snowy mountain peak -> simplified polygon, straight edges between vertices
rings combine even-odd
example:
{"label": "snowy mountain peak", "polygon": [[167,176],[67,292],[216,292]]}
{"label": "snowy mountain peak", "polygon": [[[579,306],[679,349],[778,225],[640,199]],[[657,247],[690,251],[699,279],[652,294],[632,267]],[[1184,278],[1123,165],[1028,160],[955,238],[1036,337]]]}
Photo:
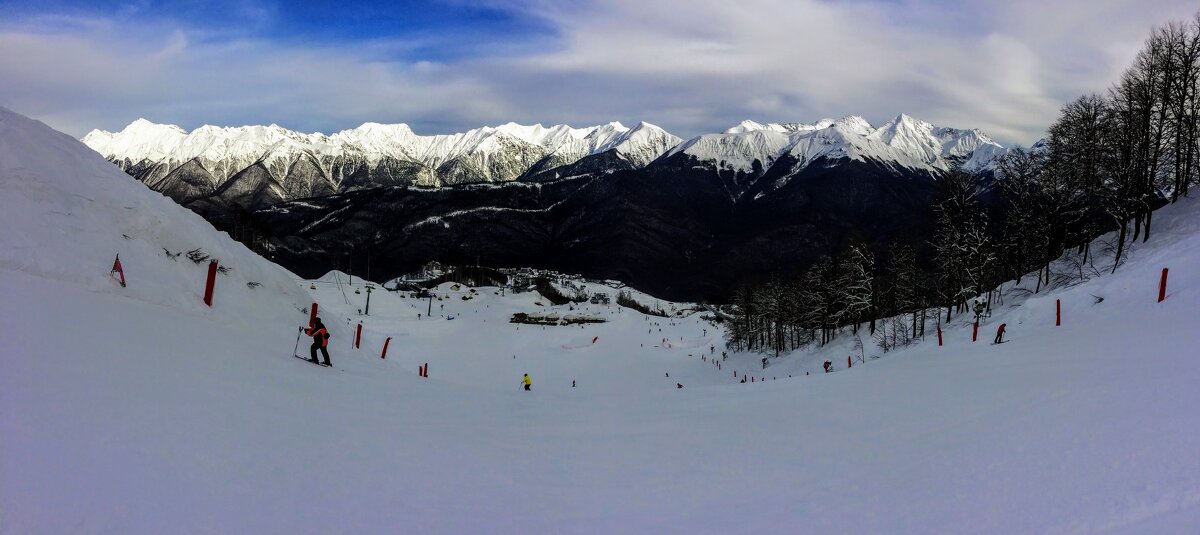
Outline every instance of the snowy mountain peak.
{"label": "snowy mountain peak", "polygon": [[739,134],[768,129],[767,125],[747,119],[740,122],[739,124],[729,128],[724,131],[725,134]]}
{"label": "snowy mountain peak", "polygon": [[358,132],[356,133],[384,136],[407,135],[415,135],[410,126],[404,123],[384,124],[373,122],[366,122],[355,129],[341,131],[344,132]]}
{"label": "snowy mountain peak", "polygon": [[860,116],[854,115],[850,115],[833,122],[833,125],[837,125],[846,130],[861,135],[867,135],[875,129],[867,120]]}
{"label": "snowy mountain peak", "polygon": [[169,124],[161,124],[155,123],[144,118],[138,118],[124,128],[121,133],[157,133],[167,131],[186,134],[185,130],[177,125]]}
{"label": "snowy mountain peak", "polygon": [[[682,139],[669,133],[660,127],[641,120],[634,128],[623,131],[606,144],[596,147],[593,152],[598,153],[610,149],[614,149],[635,167],[643,167],[680,143]],[[621,123],[609,123],[619,125]]]}

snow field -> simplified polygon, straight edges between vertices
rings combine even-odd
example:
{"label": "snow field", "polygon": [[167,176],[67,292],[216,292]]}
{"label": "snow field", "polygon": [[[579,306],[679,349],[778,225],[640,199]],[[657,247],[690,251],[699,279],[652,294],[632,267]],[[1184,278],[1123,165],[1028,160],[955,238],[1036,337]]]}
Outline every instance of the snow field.
{"label": "snow field", "polygon": [[[0,533],[1094,533],[1193,533],[1200,520],[1200,448],[1196,313],[1200,310],[1200,204],[1186,199],[1155,214],[1155,238],[1137,247],[1119,271],[1075,286],[1005,301],[973,345],[965,318],[947,325],[944,348],[930,335],[924,343],[842,370],[852,343],[847,335],[821,351],[797,352],[756,373],[780,380],[738,385],[731,372],[762,368],[757,354],[733,354],[718,371],[693,348],[661,348],[663,337],[686,346],[720,334],[694,316],[661,320],[616,307],[582,306],[610,321],[581,327],[509,325],[510,313],[566,309],[536,306],[533,294],[496,296],[485,287],[470,302],[451,292],[424,318],[426,301],[373,291],[369,318],[357,315],[367,296],[321,280],[316,290],[215,232],[197,217],[138,184],[66,136],[0,108],[0,288],[4,337],[0,359]],[[289,354],[314,299],[331,333],[332,370],[299,362]],[[204,266],[166,259],[159,248],[201,247],[235,269],[219,279],[213,309],[200,303]],[[121,289],[106,276],[114,253],[121,252],[131,286]],[[1172,268],[1167,299],[1156,303],[1160,268]],[[1009,344],[986,344],[999,322],[1008,323]],[[1053,327],[1054,299],[1063,299],[1064,326]],[[358,321],[364,324],[362,350],[349,348]],[[814,375],[824,358],[835,361],[838,373]],[[524,372],[532,374],[533,392],[519,391],[516,383]],[[594,346],[564,351],[561,346],[598,336]],[[387,360],[378,358],[385,337],[393,337]],[[431,378],[417,378],[416,368],[427,361]]]}

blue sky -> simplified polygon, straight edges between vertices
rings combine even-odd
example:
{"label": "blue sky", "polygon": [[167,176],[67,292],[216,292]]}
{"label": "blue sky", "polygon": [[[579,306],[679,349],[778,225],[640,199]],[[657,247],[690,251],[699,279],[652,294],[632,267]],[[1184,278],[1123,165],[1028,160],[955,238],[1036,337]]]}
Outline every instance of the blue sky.
{"label": "blue sky", "polygon": [[92,128],[117,130],[138,117],[184,126],[274,123],[299,130],[331,132],[368,122],[407,122],[419,133],[444,133],[504,122],[587,125],[612,121],[655,123],[683,137],[721,130],[740,121],[808,121],[856,113],[877,124],[901,112],[942,125],[980,128],[1003,142],[1027,144],[1040,137],[1062,102],[1085,92],[1103,91],[1130,61],[1152,26],[1173,19],[1193,19],[1197,5],[1175,0],[1044,1],[824,0],[468,0],[376,2],[14,1],[0,0],[0,103],[78,137]]}
{"label": "blue sky", "polygon": [[36,20],[43,17],[91,20],[105,19],[132,25],[150,24],[188,27],[210,41],[249,37],[298,46],[315,43],[348,45],[381,40],[406,42],[414,46],[398,52],[392,59],[441,61],[499,54],[553,38],[553,27],[498,3],[402,0],[383,3],[352,0],[333,2],[306,1],[286,2],[236,0],[210,1],[68,1],[60,0],[18,1],[0,0],[0,18],[15,20]]}

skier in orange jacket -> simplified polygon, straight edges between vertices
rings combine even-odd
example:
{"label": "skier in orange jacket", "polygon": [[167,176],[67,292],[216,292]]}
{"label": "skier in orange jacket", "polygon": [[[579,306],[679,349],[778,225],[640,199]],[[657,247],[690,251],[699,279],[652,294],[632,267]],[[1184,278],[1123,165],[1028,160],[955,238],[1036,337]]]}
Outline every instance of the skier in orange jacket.
{"label": "skier in orange jacket", "polygon": [[318,349],[321,351],[324,361],[324,366],[331,366],[330,358],[326,347],[329,339],[329,335],[327,330],[318,316],[314,321],[314,325],[304,332],[313,338],[313,342],[310,348],[310,360],[314,363],[318,363],[316,354]]}

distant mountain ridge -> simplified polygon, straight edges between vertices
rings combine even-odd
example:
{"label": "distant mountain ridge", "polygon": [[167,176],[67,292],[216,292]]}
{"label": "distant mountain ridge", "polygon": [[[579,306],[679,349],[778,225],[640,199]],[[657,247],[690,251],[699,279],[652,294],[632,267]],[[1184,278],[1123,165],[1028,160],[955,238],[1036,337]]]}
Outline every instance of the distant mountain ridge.
{"label": "distant mountain ridge", "polygon": [[318,133],[305,134],[274,125],[234,127],[203,126],[190,132],[173,125],[161,125],[140,118],[118,133],[94,130],[81,141],[152,188],[166,193],[184,204],[201,197],[215,195],[260,206],[286,200],[384,186],[406,185],[431,187],[515,181],[534,167],[544,170],[571,164],[586,156],[610,151],[631,167],[642,167],[681,140],[656,126],[644,122],[630,128],[616,122],[585,128],[508,124],[446,135],[418,136],[405,124],[386,125],[371,123],[330,135]]}
{"label": "distant mountain ridge", "polygon": [[631,128],[616,122],[581,128],[510,123],[453,134],[421,136],[407,125],[369,123],[333,134],[295,132],[276,125],[232,127],[203,126],[189,132],[179,127],[138,119],[119,132],[93,130],[81,141],[130,174],[184,204],[207,197],[224,206],[233,203],[259,208],[283,201],[386,186],[446,187],[465,184],[513,182],[537,177],[539,181],[605,170],[644,168],[661,159],[694,159],[693,164],[747,177],[762,175],[783,158],[791,168],[771,174],[788,176],[820,160],[866,160],[906,170],[936,174],[958,164],[973,172],[985,169],[1006,149],[978,130],[943,128],[902,114],[877,128],[858,115],[810,123],[759,123],[747,120],[719,134],[706,134],[685,140],[645,121]]}

